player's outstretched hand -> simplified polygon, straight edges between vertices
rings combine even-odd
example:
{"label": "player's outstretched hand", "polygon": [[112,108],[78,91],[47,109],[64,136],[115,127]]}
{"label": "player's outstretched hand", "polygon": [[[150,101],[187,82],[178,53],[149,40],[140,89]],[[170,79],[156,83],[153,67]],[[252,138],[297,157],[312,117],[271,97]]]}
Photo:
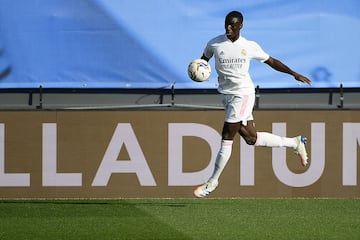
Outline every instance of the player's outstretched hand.
{"label": "player's outstretched hand", "polygon": [[300,82],[305,83],[311,86],[311,80],[304,76],[300,74],[295,74],[294,76],[296,80]]}

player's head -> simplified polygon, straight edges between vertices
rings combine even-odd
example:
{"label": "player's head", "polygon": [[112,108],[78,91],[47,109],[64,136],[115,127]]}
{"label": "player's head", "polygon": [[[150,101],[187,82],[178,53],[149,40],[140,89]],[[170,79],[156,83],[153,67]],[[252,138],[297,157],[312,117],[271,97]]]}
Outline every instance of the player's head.
{"label": "player's head", "polygon": [[232,11],[226,15],[225,21],[227,20],[231,20],[233,18],[237,18],[242,25],[243,21],[243,17],[242,13],[241,13],[237,11]]}
{"label": "player's head", "polygon": [[225,28],[227,37],[231,40],[234,41],[239,38],[240,32],[241,27],[242,29],[243,23],[243,16],[240,12],[236,11],[232,11],[226,15],[225,22]]}

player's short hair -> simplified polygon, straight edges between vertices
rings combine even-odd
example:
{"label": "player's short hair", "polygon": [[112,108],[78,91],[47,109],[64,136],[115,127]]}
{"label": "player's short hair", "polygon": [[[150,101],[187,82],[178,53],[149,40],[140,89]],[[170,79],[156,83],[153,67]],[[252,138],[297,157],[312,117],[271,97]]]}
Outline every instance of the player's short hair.
{"label": "player's short hair", "polygon": [[241,22],[239,23],[243,23],[243,17],[242,13],[241,13],[237,11],[232,11],[226,15],[226,19],[235,18],[236,18]]}

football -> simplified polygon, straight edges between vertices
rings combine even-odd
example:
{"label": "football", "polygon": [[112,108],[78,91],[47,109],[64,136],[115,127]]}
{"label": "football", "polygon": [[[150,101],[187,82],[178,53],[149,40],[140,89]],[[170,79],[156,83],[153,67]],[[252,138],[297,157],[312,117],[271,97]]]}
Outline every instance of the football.
{"label": "football", "polygon": [[194,59],[188,66],[188,74],[190,78],[194,81],[198,82],[202,82],[208,80],[210,76],[211,72],[211,68],[209,63],[206,61],[202,59]]}

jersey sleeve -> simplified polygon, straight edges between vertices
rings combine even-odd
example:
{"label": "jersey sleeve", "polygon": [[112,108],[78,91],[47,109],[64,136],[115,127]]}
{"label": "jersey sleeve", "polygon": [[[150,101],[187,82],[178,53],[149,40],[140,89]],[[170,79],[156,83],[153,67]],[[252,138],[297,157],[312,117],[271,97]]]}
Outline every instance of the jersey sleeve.
{"label": "jersey sleeve", "polygon": [[211,42],[208,42],[203,52],[203,55],[209,59],[212,57],[214,52],[212,46],[211,47]]}
{"label": "jersey sleeve", "polygon": [[261,62],[264,62],[269,59],[270,55],[265,52],[260,46],[260,45],[255,42],[251,42],[252,54],[252,58],[257,60]]}

